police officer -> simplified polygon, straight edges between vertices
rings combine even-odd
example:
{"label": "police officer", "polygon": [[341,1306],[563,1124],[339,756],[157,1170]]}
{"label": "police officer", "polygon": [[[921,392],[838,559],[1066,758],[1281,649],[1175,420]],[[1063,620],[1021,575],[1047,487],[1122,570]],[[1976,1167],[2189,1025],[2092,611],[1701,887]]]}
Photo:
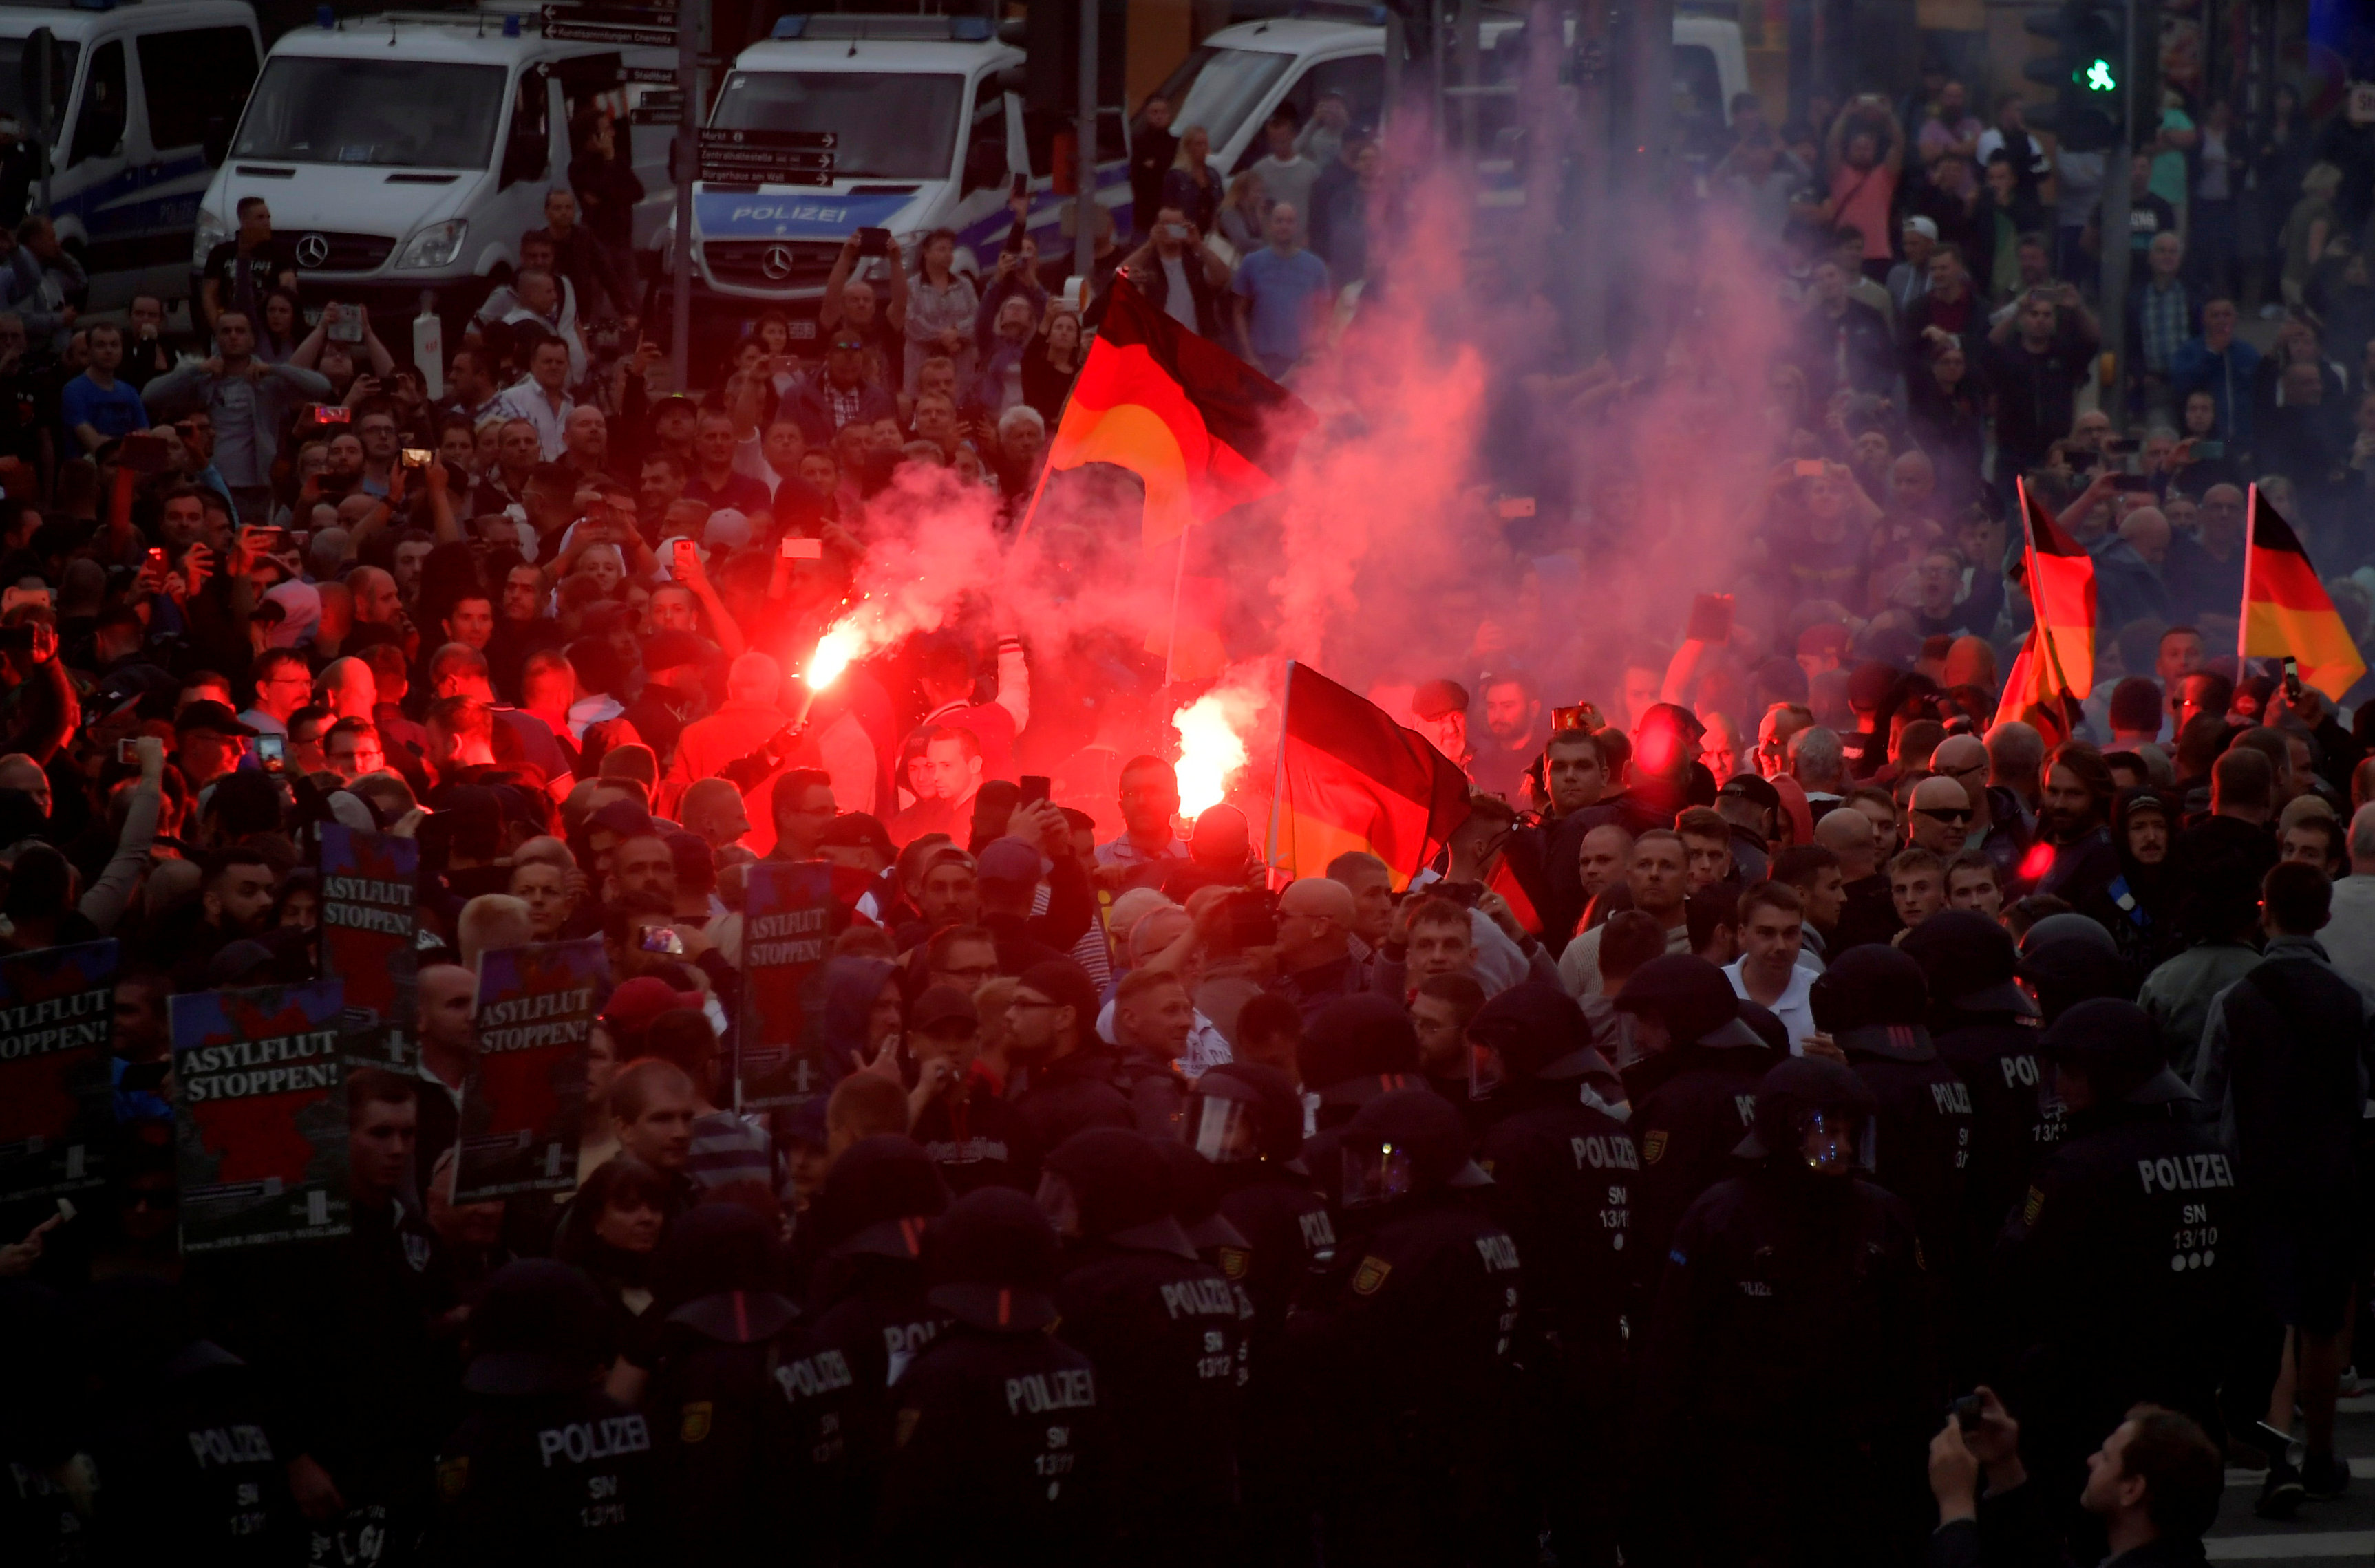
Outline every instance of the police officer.
{"label": "police officer", "polygon": [[1213,1066],[1197,1079],[1186,1100],[1182,1143],[1210,1163],[1222,1189],[1218,1211],[1245,1235],[1251,1258],[1240,1282],[1253,1308],[1246,1325],[1248,1375],[1242,1398],[1241,1447],[1246,1551],[1255,1562],[1272,1564],[1306,1563],[1311,1556],[1307,1430],[1284,1347],[1287,1316],[1297,1290],[1333,1256],[1336,1236],[1330,1214],[1299,1166],[1304,1113],[1301,1098],[1283,1073],[1258,1063]]}
{"label": "police officer", "polygon": [[1221,1272],[1202,1262],[1173,1214],[1172,1180],[1162,1153],[1137,1132],[1097,1127],[1075,1134],[1046,1156],[1038,1200],[1068,1244],[1056,1296],[1064,1340],[1089,1356],[1095,1366],[1115,1443],[1114,1491],[1134,1505],[1112,1517],[1116,1555],[1149,1562],[1203,1563],[1220,1560],[1223,1527],[1235,1508],[1239,1296]]}
{"label": "police officer", "polygon": [[2018,977],[2027,984],[2038,1005],[2042,1025],[2049,1028],[2069,1008],[2089,999],[2128,999],[2136,995],[2138,979],[2120,956],[2107,929],[2085,915],[2055,915],[2031,928],[2021,945]]}
{"label": "police officer", "polygon": [[[1253,1314],[1251,1299],[1244,1286],[1254,1263],[1249,1241],[1234,1222],[1219,1212],[1219,1201],[1225,1188],[1217,1168],[1185,1143],[1163,1141],[1152,1145],[1165,1163],[1172,1195],[1172,1213],[1199,1260],[1223,1274],[1238,1298],[1240,1322],[1249,1324]],[[1247,1351],[1240,1343],[1241,1359]]]}
{"label": "police officer", "polygon": [[1487,1201],[1515,1240],[1526,1266],[1527,1286],[1519,1347],[1537,1494],[1548,1510],[1554,1546],[1562,1562],[1614,1562],[1616,1453],[1610,1445],[1638,1254],[1630,1242],[1632,1189],[1640,1163],[1630,1132],[1606,1107],[1623,1093],[1614,1071],[1591,1044],[1589,1027],[1579,1005],[1556,986],[1529,981],[1489,1000],[1468,1026],[1472,1093],[1496,1114],[1479,1146],[1477,1161],[1493,1178]]}
{"label": "police officer", "polygon": [[1322,1131],[1343,1125],[1369,1100],[1389,1091],[1424,1083],[1416,1032],[1406,1010],[1386,996],[1365,993],[1341,997],[1327,1005],[1311,1020],[1297,1048],[1297,1069],[1305,1090],[1318,1096],[1315,1125]]}
{"label": "police officer", "polygon": [[427,1560],[443,1563],[514,1568],[525,1559],[550,1557],[597,1568],[643,1568],[656,1541],[651,1444],[646,1418],[604,1394],[598,1381],[611,1348],[604,1344],[607,1307],[590,1280],[574,1268],[549,1259],[525,1259],[507,1265],[492,1278],[468,1325],[470,1360],[463,1380],[471,1407],[437,1456],[435,1473],[441,1503]]}
{"label": "police officer", "polygon": [[785,1261],[765,1220],[741,1206],[712,1203],[691,1209],[671,1226],[656,1263],[661,1289],[656,1363],[645,1399],[670,1559],[690,1565],[767,1558],[798,1564],[837,1561],[839,1515],[849,1499],[842,1481],[846,1466],[845,1410],[856,1383],[848,1356],[796,1322],[797,1308],[781,1291]]}
{"label": "police officer", "polygon": [[1508,1448],[1512,1343],[1523,1301],[1520,1258],[1515,1241],[1472,1197],[1490,1179],[1468,1159],[1468,1134],[1458,1112],[1428,1087],[1394,1090],[1367,1102],[1344,1127],[1314,1140],[1340,1161],[1340,1243],[1332,1266],[1299,1303],[1287,1326],[1293,1362],[1307,1385],[1314,1462],[1325,1468],[1320,1501],[1329,1563],[1412,1565],[1530,1561],[1531,1526],[1512,1505]]}
{"label": "police officer", "polygon": [[1777,1064],[1760,1080],[1751,1135],[1738,1145],[1748,1173],[1716,1184],[1696,1201],[1673,1235],[1649,1324],[1638,1392],[1653,1483],[1689,1477],[1696,1488],[1684,1514],[1698,1533],[1698,1557],[1707,1562],[1875,1563],[1906,1558],[1922,1535],[1928,1499],[1920,1462],[1922,1436],[1936,1408],[1923,1363],[1922,1281],[1910,1208],[1856,1173],[1861,1137],[1878,1104],[1873,1091],[1853,1069],[1815,1055]]}
{"label": "police officer", "polygon": [[945,1185],[926,1150],[904,1136],[880,1135],[853,1143],[835,1161],[807,1216],[805,1228],[820,1250],[808,1279],[809,1317],[819,1338],[845,1357],[855,1384],[845,1406],[853,1520],[870,1522],[892,1441],[893,1384],[944,1325],[944,1315],[927,1301],[921,1246],[928,1221],[950,1206]]}
{"label": "police officer", "polygon": [[[129,1275],[98,1284],[77,1308],[92,1353],[87,1363],[100,1385],[79,1407],[98,1481],[98,1512],[89,1561],[108,1563],[293,1564],[304,1562],[306,1539],[284,1480],[283,1456],[275,1453],[264,1389],[245,1363],[196,1333],[177,1288],[160,1279]],[[26,1562],[78,1561],[45,1555]]]}
{"label": "police officer", "polygon": [[1613,1002],[1633,1019],[1636,1041],[1645,1055],[1623,1073],[1642,1167],[1633,1191],[1632,1246],[1651,1260],[1662,1256],[1674,1226],[1699,1194],[1735,1169],[1733,1151],[1753,1123],[1757,1082],[1775,1059],[1771,1046],[1743,1019],[1740,1002],[1720,968],[1692,955],[1667,955],[1641,966]]}
{"label": "police officer", "polygon": [[2220,1432],[2214,1397],[2219,1333],[2239,1271],[2239,1202],[2232,1162],[2209,1128],[2185,1118],[2195,1096],[2167,1067],[2164,1047],[2149,1017],[2130,1001],[2095,998],[2072,1007],[2046,1030],[2042,1043],[2066,1110],[2066,1138],[2040,1161],[1998,1244],[1996,1275],[2003,1298],[1998,1315],[2012,1338],[2005,1401],[2024,1426],[2026,1449],[2048,1497],[2073,1496],[2091,1441],[2141,1400],[2167,1405]]}
{"label": "police officer", "polygon": [[1966,1275],[1983,1267],[2006,1219],[2026,1190],[2029,1173],[2038,1159],[2061,1139],[2062,1107],[2050,1091],[2050,1069],[2041,1060],[2038,1006],[2015,982],[2017,957],[2011,936],[2002,925],[1973,910],[1944,910],[1906,933],[1898,949],[1922,968],[1929,993],[1928,1024],[1939,1055],[1967,1085],[1972,1104],[1970,1161],[1966,1174],[1966,1210],[1962,1258]]}
{"label": "police officer", "polygon": [[1927,1028],[1928,989],[1920,964],[1892,946],[1871,945],[1844,952],[1812,985],[1811,1003],[1816,1026],[1833,1039],[1876,1098],[1868,1165],[1874,1181],[1912,1206],[1930,1272],[1938,1279],[1951,1276],[1965,1219],[1966,1176],[1972,1136],[1972,1108],[1967,1085],[1940,1058]]}
{"label": "police officer", "polygon": [[929,1305],[950,1326],[920,1350],[898,1385],[894,1438],[878,1539],[880,1561],[928,1568],[1057,1568],[1108,1560],[1099,1546],[1109,1444],[1102,1419],[1099,1376],[1086,1355],[1053,1337],[1059,1242],[1050,1222],[1032,1200],[1010,1189],[989,1186],[960,1198],[926,1233],[924,1255]]}

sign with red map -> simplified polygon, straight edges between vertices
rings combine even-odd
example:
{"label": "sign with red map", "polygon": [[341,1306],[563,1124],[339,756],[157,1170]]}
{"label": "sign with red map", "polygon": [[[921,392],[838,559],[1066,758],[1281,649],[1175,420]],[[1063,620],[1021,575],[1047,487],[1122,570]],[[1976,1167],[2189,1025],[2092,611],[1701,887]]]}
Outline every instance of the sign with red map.
{"label": "sign with red map", "polygon": [[344,986],[336,978],[301,984],[181,995],[171,997],[182,1249],[184,1255],[344,1236],[349,1232],[346,1095],[339,1043]]}
{"label": "sign with red map", "polygon": [[111,940],[10,953],[0,959],[0,1200],[68,1195],[104,1185],[103,1152],[114,1129],[111,1077],[114,980],[119,945]]}
{"label": "sign with red map", "polygon": [[466,1204],[529,1192],[564,1192],[573,1189],[586,1084],[590,1034],[608,968],[599,937],[489,950],[479,956],[476,1006],[478,1062],[464,1088],[453,1203]]}
{"label": "sign with red map", "polygon": [[833,1069],[809,1022],[811,985],[831,945],[830,922],[834,902],[831,865],[821,861],[760,861],[748,867],[743,955],[747,978],[736,1055],[738,1109],[747,1111],[798,1106],[833,1090]]}
{"label": "sign with red map", "polygon": [[416,1064],[414,1027],[417,967],[415,914],[419,847],[415,839],[360,831],[332,821],[319,825],[320,924],[323,973],[342,978],[346,987],[343,1052],[350,1063],[410,1072]]}

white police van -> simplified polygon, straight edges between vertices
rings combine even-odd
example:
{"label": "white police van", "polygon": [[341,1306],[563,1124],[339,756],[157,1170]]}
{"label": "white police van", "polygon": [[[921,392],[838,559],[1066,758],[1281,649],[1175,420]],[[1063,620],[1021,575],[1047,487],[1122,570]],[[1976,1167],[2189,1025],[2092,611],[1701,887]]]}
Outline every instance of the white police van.
{"label": "white police van", "polygon": [[188,237],[223,143],[254,80],[262,53],[254,11],[243,0],[155,0],[119,6],[101,1],[78,7],[0,5],[0,112],[24,137],[36,138],[26,60],[30,39],[45,28],[53,38],[49,100],[58,135],[52,155],[50,214],[64,244],[91,276],[90,307],[104,310],[122,306],[137,291],[175,298],[186,291]]}
{"label": "white police van", "polygon": [[[986,17],[821,15],[786,16],[769,39],[743,50],[719,88],[708,124],[714,128],[831,133],[836,137],[829,184],[696,186],[693,206],[696,294],[713,315],[784,309],[797,338],[813,336],[817,303],[846,238],[859,229],[887,229],[909,265],[922,235],[944,227],[959,236],[956,270],[978,275],[989,270],[1011,224],[1011,181],[1025,176],[1032,206],[1029,223],[1044,255],[1069,242],[1058,238],[1061,209],[1070,200],[1053,190],[1053,149],[1026,124],[1018,90],[1023,52],[999,40]],[[1100,119],[1096,195],[1127,236],[1131,221],[1125,134],[1118,112]]]}
{"label": "white police van", "polygon": [[[674,51],[548,39],[537,15],[494,11],[391,13],[291,31],[274,43],[187,244],[188,265],[201,266],[209,249],[234,235],[239,201],[259,195],[271,208],[275,233],[292,242],[310,300],[366,303],[394,321],[411,318],[425,289],[449,317],[475,307],[492,285],[512,276],[521,233],[543,226],[545,193],[568,182],[570,120],[582,106],[599,101],[614,110],[621,132],[629,132],[628,110],[644,87],[673,79]],[[638,210],[638,237],[653,232],[672,197],[667,166],[668,127],[632,127],[632,163],[646,190]]]}

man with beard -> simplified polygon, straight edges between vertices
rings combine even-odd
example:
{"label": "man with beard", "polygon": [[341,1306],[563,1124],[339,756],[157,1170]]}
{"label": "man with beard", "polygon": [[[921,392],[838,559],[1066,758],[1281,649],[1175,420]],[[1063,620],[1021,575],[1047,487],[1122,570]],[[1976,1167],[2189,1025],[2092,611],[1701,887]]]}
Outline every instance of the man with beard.
{"label": "man with beard", "polygon": [[2053,749],[2043,770],[2039,838],[2051,848],[2052,861],[2034,890],[2040,894],[2062,898],[2074,911],[2090,915],[2110,929],[2119,918],[2108,890],[2121,869],[2106,825],[2115,792],[2109,770],[2098,749],[2085,742],[2070,741]]}
{"label": "man with beard", "polygon": [[1464,688],[1448,679],[1434,679],[1422,683],[1412,696],[1412,710],[1419,734],[1463,771],[1469,768],[1475,755],[1468,735],[1469,695]]}
{"label": "man with beard", "polygon": [[1541,728],[1542,707],[1536,680],[1525,672],[1512,671],[1486,678],[1483,687],[1487,737],[1478,749],[1469,772],[1477,788],[1515,804],[1521,801],[1527,771],[1540,753],[1546,738]]}

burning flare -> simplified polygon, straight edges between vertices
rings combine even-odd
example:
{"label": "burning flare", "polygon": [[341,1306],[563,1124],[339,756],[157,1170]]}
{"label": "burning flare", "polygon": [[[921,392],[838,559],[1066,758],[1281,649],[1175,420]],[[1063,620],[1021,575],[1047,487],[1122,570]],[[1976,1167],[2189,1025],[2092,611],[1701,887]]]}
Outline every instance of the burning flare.
{"label": "burning flare", "polygon": [[860,651],[861,638],[850,620],[846,619],[830,628],[820,639],[809,663],[803,679],[811,691],[820,691],[838,678]]}
{"label": "burning flare", "polygon": [[1229,774],[1247,762],[1247,745],[1230,720],[1230,701],[1217,690],[1177,711],[1172,723],[1180,738],[1180,752],[1176,768],[1182,814],[1190,819],[1223,801]]}

